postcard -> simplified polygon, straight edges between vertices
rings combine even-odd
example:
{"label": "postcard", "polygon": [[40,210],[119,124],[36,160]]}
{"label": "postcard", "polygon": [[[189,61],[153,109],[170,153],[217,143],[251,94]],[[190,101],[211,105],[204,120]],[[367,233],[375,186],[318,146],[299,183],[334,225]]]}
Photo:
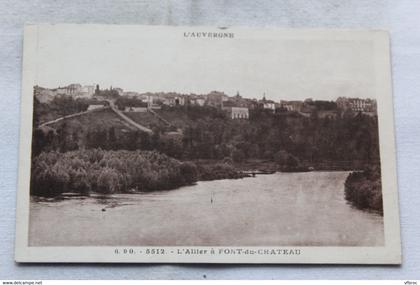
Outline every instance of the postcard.
{"label": "postcard", "polygon": [[24,35],[19,172],[15,258],[17,262],[229,263],[401,264],[401,254],[394,132],[389,39],[387,32],[374,30],[244,28],[240,27],[190,27],[110,25],[26,25]]}

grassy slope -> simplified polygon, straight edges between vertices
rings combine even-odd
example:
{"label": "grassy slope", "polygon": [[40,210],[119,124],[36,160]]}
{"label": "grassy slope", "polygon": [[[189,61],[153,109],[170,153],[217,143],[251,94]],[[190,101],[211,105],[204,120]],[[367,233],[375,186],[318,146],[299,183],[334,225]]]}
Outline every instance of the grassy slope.
{"label": "grassy slope", "polygon": [[162,122],[152,114],[148,112],[124,112],[125,115],[137,123],[147,127],[152,128],[156,126],[159,126],[163,127],[166,125]]}
{"label": "grassy slope", "polygon": [[115,129],[123,131],[128,131],[135,130],[133,127],[125,122],[120,118],[112,111],[108,109],[94,112],[73,118],[68,119],[64,121],[61,121],[55,124],[51,125],[51,127],[59,129],[64,124],[80,124],[84,129],[89,127],[93,128],[97,126],[100,126],[108,128],[114,127]]}

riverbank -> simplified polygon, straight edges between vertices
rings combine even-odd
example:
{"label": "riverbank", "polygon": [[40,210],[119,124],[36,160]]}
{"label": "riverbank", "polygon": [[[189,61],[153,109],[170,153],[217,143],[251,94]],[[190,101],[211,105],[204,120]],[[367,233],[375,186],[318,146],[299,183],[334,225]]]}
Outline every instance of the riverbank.
{"label": "riverbank", "polygon": [[62,153],[54,151],[41,153],[33,158],[31,181],[31,195],[45,197],[57,197],[64,193],[72,193],[87,196],[93,193],[97,193],[107,195],[117,193],[133,193],[155,191],[171,190],[194,184],[198,181],[205,181],[227,179],[237,179],[250,176],[231,165],[218,161],[199,163],[188,161],[181,161],[155,151],[128,151],[124,150],[110,151],[99,149],[86,149]]}
{"label": "riverbank", "polygon": [[141,191],[153,191],[174,189],[182,186],[194,184],[198,179],[197,168],[194,164],[186,162],[184,163],[155,151],[127,151],[123,150],[113,151],[106,151],[98,149],[72,151],[63,153],[54,151],[44,152],[33,158],[31,172],[31,195],[37,196],[52,197],[58,196],[63,193],[77,193],[83,195],[88,195],[92,193],[110,194],[117,193],[127,193]]}
{"label": "riverbank", "polygon": [[[290,157],[285,160],[288,164],[282,164],[277,161],[269,160],[245,160],[239,163],[228,159],[222,160],[205,160],[183,161],[178,160],[156,151],[140,151],[88,149],[84,149],[62,153],[55,151],[41,153],[33,158],[31,181],[31,196],[55,197],[65,193],[75,193],[79,195],[88,195],[92,193],[108,194],[119,193],[133,193],[153,191],[172,190],[201,181],[206,181],[226,179],[238,179],[246,177],[253,177],[257,174],[271,174],[277,172],[307,172],[319,169],[303,163],[290,163]],[[332,167],[334,171],[341,170],[336,167]]]}
{"label": "riverbank", "polygon": [[[272,159],[250,159],[239,162],[234,162],[231,160],[226,160],[222,161],[218,160],[193,160],[192,162],[198,166],[208,167],[210,168],[219,165],[223,165],[228,168],[230,173],[232,173],[231,177],[224,177],[227,178],[234,178],[238,175],[233,174],[233,170],[240,174],[246,175],[246,173],[254,172],[270,174],[276,172],[298,172],[321,171],[354,171],[367,168],[369,164],[365,161],[320,161],[316,162],[304,161],[298,161],[298,162],[289,164],[285,163],[279,163]],[[214,180],[212,179],[198,179],[201,180]]]}

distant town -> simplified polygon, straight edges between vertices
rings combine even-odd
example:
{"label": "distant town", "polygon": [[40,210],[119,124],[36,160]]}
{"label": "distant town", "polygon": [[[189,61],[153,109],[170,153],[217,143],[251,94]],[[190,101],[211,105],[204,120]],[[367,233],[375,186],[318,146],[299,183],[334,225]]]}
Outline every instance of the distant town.
{"label": "distant town", "polygon": [[[34,91],[35,97],[42,103],[48,102],[58,95],[65,95],[70,96],[76,99],[80,98],[91,99],[88,110],[101,108],[111,100],[122,97],[128,99],[123,106],[117,106],[124,112],[146,112],[160,109],[164,106],[172,107],[193,105],[198,106],[211,106],[226,111],[231,119],[249,119],[250,110],[263,109],[274,113],[281,112],[296,112],[303,116],[308,117],[316,111],[318,117],[323,118],[329,117],[334,118],[342,115],[346,110],[356,114],[361,113],[371,116],[376,116],[377,112],[377,104],[375,99],[368,99],[340,97],[333,101],[314,100],[310,98],[300,101],[296,100],[290,101],[284,100],[276,101],[272,100],[262,93],[259,99],[255,98],[251,99],[242,97],[239,90],[235,95],[231,96],[219,91],[213,91],[207,94],[181,94],[173,92],[142,93],[131,91],[125,91],[121,88],[112,86],[106,89],[100,89],[99,85],[83,85],[76,83],[67,86],[55,88],[44,88],[39,86],[35,86]],[[102,101],[106,97],[108,101]]]}

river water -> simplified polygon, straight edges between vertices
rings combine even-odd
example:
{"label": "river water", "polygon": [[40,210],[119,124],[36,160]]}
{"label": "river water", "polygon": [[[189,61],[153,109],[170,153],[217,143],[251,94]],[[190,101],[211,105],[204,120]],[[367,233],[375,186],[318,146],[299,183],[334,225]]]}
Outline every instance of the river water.
{"label": "river water", "polygon": [[90,245],[127,246],[155,245],[166,246],[207,246],[379,246],[384,244],[383,235],[383,218],[379,215],[356,209],[347,204],[344,198],[344,182],[349,172],[308,172],[306,173],[279,173],[235,180],[208,181],[170,191],[139,194],[120,194],[103,197],[72,198],[51,202],[31,199],[29,242],[31,246],[86,246]]}

